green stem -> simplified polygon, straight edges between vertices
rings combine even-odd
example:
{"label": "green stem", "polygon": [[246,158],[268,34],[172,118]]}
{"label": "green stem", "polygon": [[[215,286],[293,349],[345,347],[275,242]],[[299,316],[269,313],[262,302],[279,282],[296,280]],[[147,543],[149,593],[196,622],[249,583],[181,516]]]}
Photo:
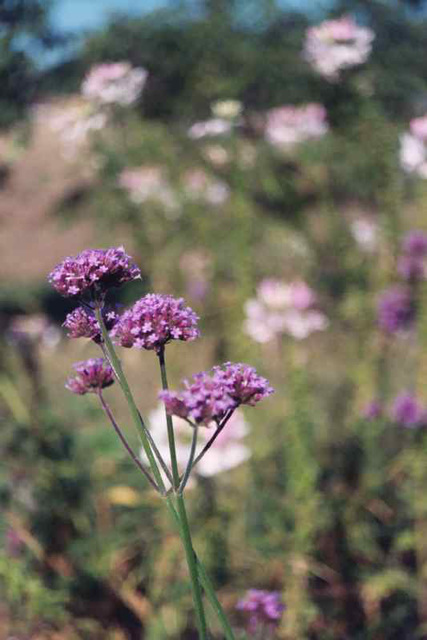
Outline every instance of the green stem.
{"label": "green stem", "polygon": [[178,494],[176,498],[179,517],[181,524],[182,539],[185,551],[191,580],[194,605],[195,607],[200,640],[207,640],[207,630],[200,583],[195,553],[193,549],[189,525],[185,505],[183,494]]}
{"label": "green stem", "polygon": [[[167,425],[167,429],[170,453],[174,489],[178,489],[180,481],[180,477],[179,473],[177,460],[172,417],[165,411]],[[165,360],[165,352],[163,347],[158,354],[160,367],[162,386],[163,390],[168,391],[168,385]]]}
{"label": "green stem", "polygon": [[182,479],[179,486],[178,492],[182,494],[184,490],[189,478],[193,464],[197,444],[198,426],[197,424],[193,429],[193,434],[191,446],[190,453],[186,469]]}
{"label": "green stem", "polygon": [[101,308],[97,305],[95,308],[96,317],[100,327],[107,357],[121,387],[127,401],[133,420],[141,438],[142,445],[149,461],[153,474],[161,492],[165,495],[165,486],[154,456],[145,432],[145,426],[134,399],[128,383],[123,371],[120,361],[115,352],[113,344],[110,338],[103,319]]}

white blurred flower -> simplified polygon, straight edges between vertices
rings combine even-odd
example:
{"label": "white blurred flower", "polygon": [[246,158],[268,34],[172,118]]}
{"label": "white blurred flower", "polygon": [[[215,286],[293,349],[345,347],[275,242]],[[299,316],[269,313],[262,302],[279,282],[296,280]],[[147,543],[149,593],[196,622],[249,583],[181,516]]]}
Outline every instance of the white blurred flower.
{"label": "white blurred flower", "polygon": [[107,118],[106,114],[98,112],[93,112],[92,108],[87,104],[82,103],[78,105],[70,105],[62,107],[53,108],[43,116],[47,121],[52,131],[58,135],[62,145],[62,149],[64,158],[71,160],[75,159],[87,145],[90,135],[94,132],[99,131],[105,127],[107,123]]}
{"label": "white blurred flower", "polygon": [[266,140],[276,146],[286,148],[291,148],[298,144],[306,141],[310,139],[320,138],[327,133],[329,127],[326,118],[326,110],[322,105],[314,103],[300,106],[285,106],[273,109],[267,112],[264,131]]}
{"label": "white blurred flower", "polygon": [[229,99],[231,100],[218,101],[214,103],[211,107],[211,111],[215,118],[232,120],[237,118],[241,114],[242,110],[242,103],[237,100],[233,100]]}
{"label": "white blurred flower", "polygon": [[207,160],[211,162],[214,166],[219,167],[226,165],[229,161],[229,153],[225,148],[220,145],[212,145],[214,144],[206,146],[203,150],[203,154]]}
{"label": "white blurred flower", "polygon": [[[206,454],[194,468],[194,473],[204,477],[211,477],[240,465],[250,457],[252,451],[242,442],[249,431],[249,427],[241,411],[236,410],[212,446]],[[160,404],[149,414],[148,427],[159,451],[170,469],[169,447],[164,405]],[[185,471],[189,456],[193,429],[185,420],[174,416],[173,420],[176,450],[179,470],[181,474]],[[198,443],[196,452],[197,456],[215,432],[213,428],[200,427],[198,431]],[[168,484],[166,476],[162,470],[163,481]],[[146,460],[144,451],[141,451],[141,457]]]}
{"label": "white blurred flower", "polygon": [[230,194],[230,190],[227,184],[210,176],[202,169],[194,169],[184,173],[184,187],[186,194],[190,199],[204,201],[214,206],[218,206],[224,204],[228,199]]}
{"label": "white blurred flower", "polygon": [[355,240],[362,250],[369,252],[373,252],[377,246],[378,238],[378,227],[374,222],[366,218],[361,217],[354,220],[350,223],[350,230]]}
{"label": "white blurred flower", "polygon": [[136,168],[127,168],[123,170],[119,176],[118,182],[120,187],[127,191],[130,200],[136,204],[141,204],[150,201],[156,201],[166,208],[170,212],[176,211],[179,207],[178,200],[164,175],[162,168],[157,166],[145,166]]}
{"label": "white blurred flower", "polygon": [[422,178],[427,178],[427,116],[414,119],[410,122],[410,133],[402,134],[400,138],[400,163],[404,171],[408,173],[413,173]]}
{"label": "white blurred flower", "polygon": [[232,121],[222,118],[216,118],[196,123],[189,128],[188,133],[189,137],[193,139],[198,139],[206,137],[214,137],[230,133],[233,127]]}
{"label": "white blurred flower", "polygon": [[367,61],[372,49],[372,45],[375,35],[371,29],[358,26],[351,16],[344,16],[335,20],[328,20],[307,30],[304,47],[304,57],[313,67],[320,74],[330,81],[335,81],[339,79],[340,72],[345,69],[360,65]]}
{"label": "white blurred flower", "polygon": [[123,106],[128,106],[134,103],[139,97],[145,84],[148,74],[146,70],[140,67],[133,67],[129,62],[118,62],[116,63],[107,63],[96,65],[91,68],[82,84],[82,95],[89,100],[104,105],[117,104]]}
{"label": "white blurred flower", "polygon": [[316,298],[314,291],[303,281],[288,283],[273,279],[266,279],[261,282],[257,289],[257,297],[246,301],[245,306],[246,318],[244,324],[244,330],[251,338],[260,343],[266,343],[283,334],[288,334],[298,340],[306,338],[315,331],[321,331],[327,328],[328,321],[325,315],[315,308]]}

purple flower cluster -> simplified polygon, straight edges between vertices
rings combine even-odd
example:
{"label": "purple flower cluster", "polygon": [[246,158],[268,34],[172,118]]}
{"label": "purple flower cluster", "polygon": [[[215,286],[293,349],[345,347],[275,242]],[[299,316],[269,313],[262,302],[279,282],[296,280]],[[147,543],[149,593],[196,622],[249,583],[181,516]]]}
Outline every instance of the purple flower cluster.
{"label": "purple flower cluster", "polygon": [[117,287],[126,282],[139,278],[141,274],[139,269],[125,252],[123,247],[112,247],[106,250],[100,249],[88,249],[73,257],[68,257],[62,262],[56,266],[49,276],[49,281],[58,292],[65,297],[76,296],[85,294],[102,295],[111,287]]}
{"label": "purple flower cluster", "polygon": [[426,277],[427,273],[426,267],[427,247],[427,233],[417,230],[412,230],[405,236],[403,243],[403,253],[400,257],[398,263],[398,272],[403,278],[411,282],[415,282]]}
{"label": "purple flower cluster", "polygon": [[408,392],[404,392],[399,394],[394,401],[392,409],[392,417],[399,425],[409,428],[427,425],[427,414],[426,410],[413,395]]}
{"label": "purple flower cluster", "polygon": [[184,381],[185,389],[181,392],[162,391],[159,396],[164,403],[168,413],[194,422],[200,425],[209,426],[213,421],[218,425],[236,409],[241,404],[253,405],[274,392],[267,380],[256,373],[255,369],[245,364],[237,363],[226,363],[219,367],[214,367],[210,372],[202,372],[194,375],[192,381]]}
{"label": "purple flower cluster", "polygon": [[255,634],[261,628],[273,628],[278,624],[283,612],[286,608],[281,599],[281,594],[276,591],[269,591],[254,589],[249,589],[244,598],[238,602],[237,609],[243,611],[248,617],[248,629],[251,634]]}
{"label": "purple flower cluster", "polygon": [[102,389],[111,385],[114,383],[114,376],[112,368],[107,364],[103,358],[93,358],[88,360],[73,364],[73,367],[77,373],[75,377],[71,378],[67,381],[66,388],[72,392],[79,395],[83,395],[87,393],[97,393]]}
{"label": "purple flower cluster", "polygon": [[182,298],[178,299],[168,295],[148,294],[138,301],[127,311],[122,315],[112,330],[112,335],[121,346],[143,348],[149,350],[154,350],[158,353],[163,349],[165,344],[173,340],[190,341],[195,339],[200,335],[197,326],[198,317],[190,307],[186,307]]}
{"label": "purple flower cluster", "polygon": [[[414,395],[406,391],[400,393],[394,400],[388,414],[389,418],[401,426],[409,428],[427,426],[427,411],[417,399]],[[366,406],[362,412],[362,417],[368,421],[372,421],[382,417],[385,413],[385,408],[380,401],[374,400]]]}
{"label": "purple flower cluster", "polygon": [[[68,331],[68,337],[73,338],[87,338],[91,339],[98,344],[102,343],[101,330],[97,320],[94,311],[88,308],[80,306],[67,315],[66,319],[63,325]],[[119,317],[115,311],[104,308],[102,312],[103,317],[106,328],[109,332],[114,327],[117,322]]]}
{"label": "purple flower cluster", "polygon": [[399,285],[397,285],[385,291],[380,298],[378,306],[378,320],[380,328],[388,333],[395,333],[407,330],[411,328],[415,319],[415,310],[413,300],[410,291]]}

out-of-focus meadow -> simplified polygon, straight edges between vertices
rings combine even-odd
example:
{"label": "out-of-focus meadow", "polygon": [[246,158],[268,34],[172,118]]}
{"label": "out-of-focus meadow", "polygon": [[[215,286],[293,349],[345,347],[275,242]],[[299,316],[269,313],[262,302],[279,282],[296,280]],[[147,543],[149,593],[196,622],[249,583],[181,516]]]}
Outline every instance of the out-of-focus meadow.
{"label": "out-of-focus meadow", "polygon": [[[0,355],[0,503],[0,638],[47,640],[102,639],[189,640],[197,638],[184,556],[160,500],[136,473],[92,396],[77,397],[63,388],[73,363],[97,355],[97,346],[88,339],[69,340],[60,324],[76,304],[55,294],[46,276],[61,259],[90,247],[124,246],[141,268],[143,279],[120,289],[115,300],[124,306],[150,291],[182,296],[200,317],[201,338],[190,344],[173,343],[167,351],[172,387],[191,374],[227,360],[252,364],[277,390],[259,408],[245,408],[225,441],[214,446],[186,492],[194,539],[239,638],[246,638],[244,613],[236,606],[249,588],[280,592],[286,608],[271,637],[292,640],[411,640],[427,638],[427,24],[422,2],[343,1],[334,3],[324,14],[296,13],[266,0],[253,3],[206,0],[183,2],[141,18],[116,17],[104,29],[88,35],[72,58],[47,69],[36,68],[31,48],[20,52],[19,42],[38,42],[37,47],[61,47],[61,36],[48,28],[46,2],[5,2],[0,8]],[[156,397],[160,386],[153,353],[123,348],[119,351],[141,409],[157,438],[165,437]],[[105,392],[133,443],[137,445],[118,389]],[[215,639],[223,638],[215,618],[208,616]]]}

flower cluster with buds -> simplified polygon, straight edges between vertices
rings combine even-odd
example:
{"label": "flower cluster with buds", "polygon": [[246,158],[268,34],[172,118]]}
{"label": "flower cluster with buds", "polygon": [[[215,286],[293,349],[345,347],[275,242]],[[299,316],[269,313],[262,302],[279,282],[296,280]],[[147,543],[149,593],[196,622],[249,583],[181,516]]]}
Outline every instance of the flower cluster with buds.
{"label": "flower cluster with buds", "polygon": [[299,144],[311,139],[321,138],[327,133],[329,128],[326,117],[327,116],[325,108],[321,104],[311,103],[306,105],[294,106],[284,106],[272,109],[267,112],[264,127],[264,134],[267,141],[278,148],[286,149],[290,149]]}
{"label": "flower cluster with buds", "polygon": [[111,334],[117,343],[124,347],[134,347],[150,350],[161,351],[167,343],[173,340],[192,341],[200,335],[197,327],[198,317],[190,307],[186,307],[182,298],[177,299],[169,295],[153,294],[148,294],[138,301],[119,318],[112,330]]}
{"label": "flower cluster with buds", "polygon": [[342,71],[365,63],[370,55],[375,34],[369,27],[359,27],[352,17],[347,15],[335,20],[327,20],[316,26],[310,27],[307,31],[304,46],[303,56],[317,72],[329,81],[338,81]]}
{"label": "flower cluster with buds", "polygon": [[[99,345],[102,341],[101,330],[95,315],[94,310],[89,307],[79,306],[67,315],[63,325],[68,331],[68,337],[73,338],[87,338],[92,340]],[[104,322],[108,332],[114,327],[117,322],[119,317],[117,313],[112,309],[104,308],[102,312]]]}
{"label": "flower cluster with buds", "polygon": [[114,382],[114,375],[111,366],[105,362],[104,358],[93,358],[88,360],[73,364],[73,367],[77,373],[75,377],[71,378],[67,381],[66,388],[72,392],[79,395],[84,395],[87,393],[97,393],[104,388],[111,386]]}
{"label": "flower cluster with buds", "polygon": [[260,631],[268,629],[271,630],[275,628],[279,622],[284,610],[286,608],[282,601],[280,592],[274,591],[270,591],[254,589],[249,589],[244,598],[238,602],[237,609],[243,612],[247,618],[247,624],[249,633],[256,634]]}
{"label": "flower cluster with buds", "polygon": [[68,257],[54,268],[48,278],[53,287],[62,295],[67,297],[80,296],[87,294],[95,296],[104,294],[109,288],[116,287],[140,277],[140,270],[125,252],[123,247],[114,247],[107,249],[91,249],[83,251],[76,256]]}
{"label": "flower cluster with buds", "polygon": [[84,97],[101,105],[114,105],[127,106],[131,105],[137,101],[145,85],[148,74],[146,70],[140,67],[133,67],[129,62],[118,62],[114,63],[105,63],[96,65],[91,68],[83,81],[81,90]]}
{"label": "flower cluster with buds", "polygon": [[271,279],[264,279],[257,288],[257,297],[249,300],[245,304],[246,317],[244,328],[247,334],[257,342],[266,343],[283,334],[287,334],[298,340],[306,338],[313,332],[325,330],[329,324],[325,315],[316,308],[317,300],[314,292],[304,281],[296,281],[289,284],[279,280]]}
{"label": "flower cluster with buds", "polygon": [[185,388],[182,392],[163,391],[158,396],[164,403],[168,414],[178,416],[198,425],[209,426],[213,423],[220,426],[223,421],[229,418],[236,408],[244,404],[253,406],[261,400],[274,392],[266,379],[258,375],[254,368],[242,363],[232,363],[228,362],[207,372],[201,372],[194,375],[192,381],[184,381]]}

